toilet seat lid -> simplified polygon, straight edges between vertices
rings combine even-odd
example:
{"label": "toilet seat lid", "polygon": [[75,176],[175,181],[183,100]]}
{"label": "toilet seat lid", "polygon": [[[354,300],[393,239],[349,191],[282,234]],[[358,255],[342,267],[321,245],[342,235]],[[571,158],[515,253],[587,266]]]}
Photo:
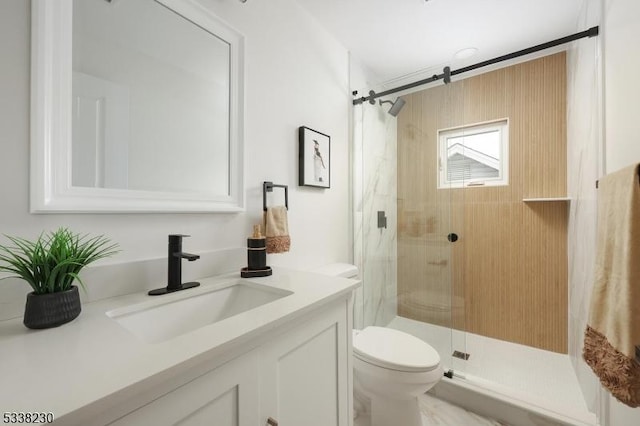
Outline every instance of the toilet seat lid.
{"label": "toilet seat lid", "polygon": [[435,369],[440,364],[440,357],[436,350],[425,342],[409,334],[393,329],[383,327],[369,326],[356,335],[353,342],[354,355],[364,361],[387,369],[410,372],[423,372]]}

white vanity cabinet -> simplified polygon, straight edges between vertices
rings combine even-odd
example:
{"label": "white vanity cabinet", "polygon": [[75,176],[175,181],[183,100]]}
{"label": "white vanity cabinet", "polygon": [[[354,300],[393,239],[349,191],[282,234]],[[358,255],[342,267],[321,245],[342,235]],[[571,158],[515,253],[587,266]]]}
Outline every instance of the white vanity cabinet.
{"label": "white vanity cabinet", "polygon": [[258,362],[257,353],[252,351],[189,382],[124,416],[109,425],[114,426],[182,425],[191,426],[213,425],[218,426],[240,426],[257,425],[259,412],[258,381]]}
{"label": "white vanity cabinet", "polygon": [[350,309],[345,302],[328,307],[320,314],[306,320],[260,349],[260,403],[261,421],[259,425],[268,425],[267,421],[269,417],[277,421],[278,426],[350,426],[351,410],[351,336]]}
{"label": "white vanity cabinet", "polygon": [[[0,406],[8,411],[24,412],[37,410],[52,413],[58,426],[147,426],[182,425],[253,426],[352,426],[352,293],[360,285],[359,281],[275,267],[273,276],[240,280],[236,272],[200,279],[200,288],[155,299],[142,292],[107,298],[84,304],[82,316],[64,326],[37,333],[25,331],[20,317],[0,322],[1,374],[4,386],[0,386]],[[201,316],[192,316],[194,300],[215,311],[213,301],[236,309],[241,300],[250,306],[239,313],[201,325]],[[218,291],[239,285],[285,295],[256,307],[250,304],[257,300],[256,292],[243,292],[233,302],[227,299],[228,293]],[[190,321],[190,328],[175,335],[166,322],[149,315],[171,304],[174,309],[167,317],[179,322]],[[143,332],[120,320],[130,314],[146,327]],[[163,335],[161,340],[148,338],[154,333]]]}
{"label": "white vanity cabinet", "polygon": [[140,407],[109,424],[115,426],[181,425],[198,426],[207,424],[221,426],[346,426],[352,425],[351,414],[351,295],[344,297],[315,309],[307,314],[284,323],[260,336],[260,345],[248,345],[233,359],[166,393],[162,396]]}

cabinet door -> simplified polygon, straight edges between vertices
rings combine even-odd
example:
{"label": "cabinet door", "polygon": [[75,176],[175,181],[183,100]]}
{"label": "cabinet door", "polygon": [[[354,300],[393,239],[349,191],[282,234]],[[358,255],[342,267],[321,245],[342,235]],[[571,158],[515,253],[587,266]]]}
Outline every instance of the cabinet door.
{"label": "cabinet door", "polygon": [[351,378],[349,357],[350,353],[348,335],[350,336],[349,301],[341,301],[322,311],[283,333],[261,349],[261,378],[260,382],[261,414],[261,426],[266,425],[269,417],[275,419],[279,426],[348,426],[349,422],[351,399],[348,391]]}
{"label": "cabinet door", "polygon": [[258,354],[254,351],[233,360],[193,380],[110,424],[114,426],[182,425],[189,426],[213,425],[218,426],[254,426],[258,424],[259,415],[258,382]]}

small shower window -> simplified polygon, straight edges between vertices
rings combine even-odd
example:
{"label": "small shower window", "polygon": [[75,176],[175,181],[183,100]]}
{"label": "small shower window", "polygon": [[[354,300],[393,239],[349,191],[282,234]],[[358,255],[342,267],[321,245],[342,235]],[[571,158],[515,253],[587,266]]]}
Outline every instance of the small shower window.
{"label": "small shower window", "polygon": [[439,171],[438,188],[457,188],[467,186],[487,186],[508,185],[508,119],[501,120],[442,130],[438,130],[438,165]]}

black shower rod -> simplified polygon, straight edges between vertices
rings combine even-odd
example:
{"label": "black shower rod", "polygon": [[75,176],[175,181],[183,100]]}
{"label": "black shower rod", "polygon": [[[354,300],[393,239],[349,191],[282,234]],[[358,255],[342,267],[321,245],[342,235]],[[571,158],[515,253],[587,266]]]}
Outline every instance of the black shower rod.
{"label": "black shower rod", "polygon": [[[480,68],[526,55],[587,37],[596,37],[599,33],[599,27],[595,26],[587,30],[531,47],[471,65],[455,70],[451,70],[446,66],[442,74],[437,75],[421,80],[394,88],[378,93],[372,93],[366,97],[361,97],[353,100],[353,105],[358,105],[368,101],[372,101],[378,98],[433,82],[443,80],[447,85],[450,81],[450,77]],[[357,91],[352,94],[356,95]]]}

